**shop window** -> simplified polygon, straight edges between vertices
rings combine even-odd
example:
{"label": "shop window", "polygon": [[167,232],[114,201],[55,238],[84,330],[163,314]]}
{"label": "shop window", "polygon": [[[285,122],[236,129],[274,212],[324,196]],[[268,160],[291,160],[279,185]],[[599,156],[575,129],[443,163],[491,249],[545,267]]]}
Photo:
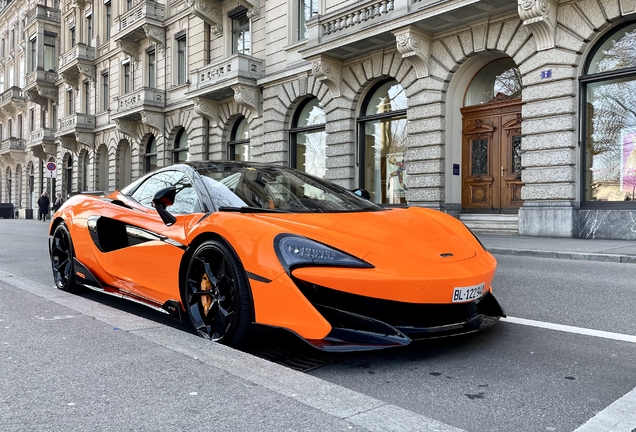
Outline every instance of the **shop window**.
{"label": "shop window", "polygon": [[370,91],[362,106],[361,115],[358,119],[358,135],[359,179],[360,186],[370,192],[372,202],[382,204],[406,204],[406,179],[405,158],[407,146],[407,120],[406,116],[407,102],[404,90],[400,84],[394,80],[380,83]]}
{"label": "shop window", "polygon": [[292,167],[296,168],[318,177],[324,178],[326,171],[326,144],[325,121],[325,113],[317,98],[312,98],[304,101],[299,107],[294,116],[290,133],[290,163]]}
{"label": "shop window", "polygon": [[248,161],[249,159],[250,131],[249,126],[245,117],[240,117],[235,123],[230,136],[230,140],[228,143],[227,155],[229,160]]}
{"label": "shop window", "polygon": [[581,77],[582,121],[582,158],[584,165],[581,196],[584,206],[598,206],[633,207],[636,200],[636,50],[636,23],[615,30],[603,39],[595,46],[587,60],[585,67],[585,74]]}

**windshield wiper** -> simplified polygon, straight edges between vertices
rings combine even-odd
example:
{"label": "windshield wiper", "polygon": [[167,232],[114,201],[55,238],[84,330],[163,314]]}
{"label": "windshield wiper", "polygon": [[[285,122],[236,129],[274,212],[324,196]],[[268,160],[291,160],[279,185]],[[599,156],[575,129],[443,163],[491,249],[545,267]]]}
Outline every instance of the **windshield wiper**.
{"label": "windshield wiper", "polygon": [[289,212],[281,210],[274,209],[260,208],[244,206],[245,207],[233,207],[223,206],[218,208],[219,211],[231,212],[250,213],[289,213]]}

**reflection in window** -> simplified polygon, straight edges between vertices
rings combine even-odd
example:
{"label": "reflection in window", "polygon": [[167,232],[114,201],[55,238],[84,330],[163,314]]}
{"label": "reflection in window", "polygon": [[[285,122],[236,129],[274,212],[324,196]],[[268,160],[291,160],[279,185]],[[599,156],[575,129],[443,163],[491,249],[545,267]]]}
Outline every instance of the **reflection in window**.
{"label": "reflection in window", "polygon": [[465,96],[464,106],[470,106],[477,105],[494,101],[513,99],[521,97],[521,75],[513,59],[509,58],[503,58],[492,62],[483,67],[475,76],[471,82]]}
{"label": "reflection in window", "polygon": [[305,101],[299,108],[294,117],[290,131],[291,155],[291,161],[292,167],[296,168],[318,177],[324,178],[326,171],[326,144],[325,121],[325,113],[317,98],[313,98]]}
{"label": "reflection in window", "polygon": [[180,163],[188,161],[188,153],[189,148],[188,145],[188,135],[186,131],[182,128],[177,134],[175,140],[175,144],[173,152],[173,163]]}
{"label": "reflection in window", "polygon": [[250,37],[250,24],[249,19],[247,16],[247,9],[241,6],[230,13],[229,15],[232,20],[232,54],[241,54],[250,55],[251,40]]}
{"label": "reflection in window", "polygon": [[227,152],[228,160],[245,161],[249,160],[250,129],[246,119],[242,116],[235,124],[231,134]]}
{"label": "reflection in window", "polygon": [[636,67],[636,23],[617,31],[599,45],[595,50],[589,62],[588,75],[580,79],[584,84],[586,105],[587,109],[583,112],[585,133],[585,201],[636,201],[636,73],[622,73],[620,77],[612,76],[611,72]]}
{"label": "reflection in window", "polygon": [[157,147],[155,137],[151,136],[146,146],[146,153],[144,157],[144,166],[145,172],[149,172],[155,170],[157,167]]}
{"label": "reflection in window", "polygon": [[152,208],[152,200],[157,192],[163,189],[171,187],[177,187],[174,204],[166,208],[169,212],[175,214],[187,214],[199,211],[198,198],[190,179],[181,171],[164,171],[150,177],[136,189],[132,196],[139,203],[146,207]]}
{"label": "reflection in window", "polygon": [[308,38],[308,31],[307,27],[306,22],[314,16],[318,14],[318,0],[298,0],[298,40],[303,40]]}
{"label": "reflection in window", "polygon": [[359,126],[358,130],[362,132],[358,138],[359,142],[361,165],[360,177],[362,187],[371,193],[372,202],[386,204],[399,204],[406,203],[406,178],[405,155],[407,147],[407,123],[406,114],[407,102],[404,90],[394,79],[379,86],[366,100],[364,106],[364,115],[359,121]]}

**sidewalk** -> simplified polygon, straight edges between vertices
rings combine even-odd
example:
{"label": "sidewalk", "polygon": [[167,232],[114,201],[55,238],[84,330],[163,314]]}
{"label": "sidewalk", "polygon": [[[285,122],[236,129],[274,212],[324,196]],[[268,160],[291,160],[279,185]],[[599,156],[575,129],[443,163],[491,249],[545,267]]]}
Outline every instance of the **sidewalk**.
{"label": "sidewalk", "polygon": [[516,236],[505,235],[477,234],[480,239],[489,252],[496,255],[516,255],[563,259],[583,260],[626,263],[636,263],[636,240],[616,240],[563,238]]}

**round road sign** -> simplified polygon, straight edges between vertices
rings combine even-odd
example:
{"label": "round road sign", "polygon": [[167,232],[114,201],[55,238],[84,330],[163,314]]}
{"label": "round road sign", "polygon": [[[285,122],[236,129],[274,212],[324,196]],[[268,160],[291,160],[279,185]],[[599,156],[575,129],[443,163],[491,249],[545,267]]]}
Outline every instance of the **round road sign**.
{"label": "round road sign", "polygon": [[51,171],[52,172],[56,170],[57,166],[55,162],[48,162],[46,165],[47,170]]}

